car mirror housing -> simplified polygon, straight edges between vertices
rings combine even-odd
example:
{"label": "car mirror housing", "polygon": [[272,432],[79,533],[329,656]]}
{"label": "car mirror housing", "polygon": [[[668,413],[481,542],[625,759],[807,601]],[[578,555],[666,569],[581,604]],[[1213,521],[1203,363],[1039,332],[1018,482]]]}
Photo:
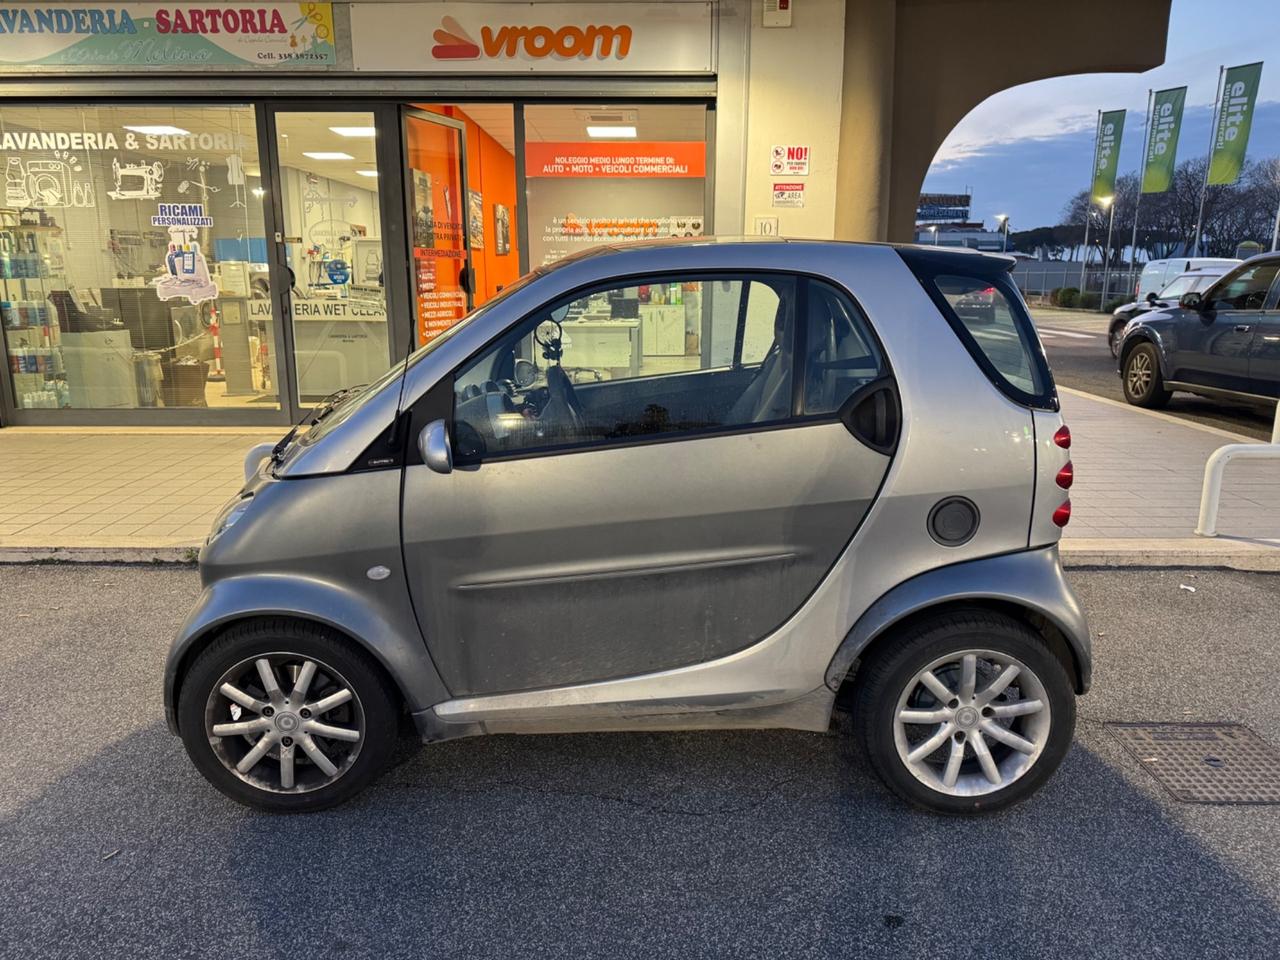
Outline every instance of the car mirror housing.
{"label": "car mirror housing", "polygon": [[436,420],[427,424],[420,433],[418,441],[420,455],[426,466],[437,473],[446,474],[452,472],[453,462],[452,451],[447,426],[444,420]]}
{"label": "car mirror housing", "polygon": [[1148,303],[1154,305],[1157,301],[1157,295],[1155,291],[1150,291],[1147,296],[1146,299]]}
{"label": "car mirror housing", "polygon": [[1201,293],[1194,291],[1184,294],[1179,300],[1179,306],[1184,309],[1200,312],[1205,309],[1205,302]]}

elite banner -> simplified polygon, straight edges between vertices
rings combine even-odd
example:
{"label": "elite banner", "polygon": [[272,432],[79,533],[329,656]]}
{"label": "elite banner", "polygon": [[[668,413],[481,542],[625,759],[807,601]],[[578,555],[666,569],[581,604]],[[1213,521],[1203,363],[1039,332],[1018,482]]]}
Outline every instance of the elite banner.
{"label": "elite banner", "polygon": [[1258,62],[1230,68],[1226,71],[1214,134],[1207,182],[1212,185],[1235,184],[1243,167],[1255,103],[1259,87],[1263,63]]}
{"label": "elite banner", "polygon": [[1148,134],[1141,187],[1141,192],[1145,194],[1164,193],[1170,188],[1176,161],[1176,154],[1186,97],[1187,86],[1158,91],[1154,94],[1152,106],[1151,128]]}
{"label": "elite banner", "polygon": [[1099,124],[1095,149],[1093,182],[1090,197],[1094,202],[1114,196],[1120,148],[1126,114],[1125,110],[1103,112]]}

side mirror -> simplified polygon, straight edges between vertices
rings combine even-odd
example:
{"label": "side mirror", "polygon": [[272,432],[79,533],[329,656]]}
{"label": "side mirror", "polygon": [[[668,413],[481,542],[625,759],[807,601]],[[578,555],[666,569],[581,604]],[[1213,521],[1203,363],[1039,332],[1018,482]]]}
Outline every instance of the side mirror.
{"label": "side mirror", "polygon": [[1203,296],[1200,292],[1193,291],[1185,294],[1179,299],[1179,306],[1184,309],[1199,312],[1203,311],[1206,305]]}
{"label": "side mirror", "polygon": [[1148,292],[1146,299],[1147,303],[1153,305],[1157,302],[1158,297],[1155,291]]}
{"label": "side mirror", "polygon": [[424,427],[418,438],[418,449],[424,463],[435,472],[448,475],[452,470],[453,464],[451,445],[445,420],[433,420]]}
{"label": "side mirror", "polygon": [[518,358],[514,360],[513,378],[516,386],[523,389],[531,386],[536,382],[538,371],[537,365],[528,359]]}

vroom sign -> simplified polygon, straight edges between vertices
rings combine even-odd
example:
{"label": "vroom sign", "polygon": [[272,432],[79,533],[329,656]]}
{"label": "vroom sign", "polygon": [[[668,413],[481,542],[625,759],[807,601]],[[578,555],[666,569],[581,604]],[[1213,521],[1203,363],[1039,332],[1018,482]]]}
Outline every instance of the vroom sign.
{"label": "vroom sign", "polygon": [[678,0],[667,3],[532,4],[528,3],[363,3],[351,5],[353,63],[356,71],[434,73],[647,73],[709,74],[715,72],[711,3]]}

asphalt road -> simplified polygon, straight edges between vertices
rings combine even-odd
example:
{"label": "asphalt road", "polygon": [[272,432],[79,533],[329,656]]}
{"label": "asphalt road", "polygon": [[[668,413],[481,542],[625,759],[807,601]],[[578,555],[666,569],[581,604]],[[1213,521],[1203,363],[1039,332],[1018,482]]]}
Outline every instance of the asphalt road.
{"label": "asphalt road", "polygon": [[1280,933],[1280,808],[1176,804],[1101,726],[1108,720],[1240,720],[1280,745],[1280,646],[1275,643],[1276,576],[1200,571],[1075,571],[1072,577],[1091,614],[1097,652],[1096,689],[1081,701],[1078,737],[1062,769],[1039,795],[1013,811],[980,819],[941,819],[902,807],[872,778],[844,735],[772,732],[496,737],[404,750],[402,762],[368,793],[338,810],[307,817],[264,816],[235,806],[205,785],[163,725],[159,706],[162,652],[198,587],[195,572],[184,568],[29,566],[0,568],[0,957],[496,957],[1121,957],[1270,958]]}
{"label": "asphalt road", "polygon": [[[1031,312],[1040,332],[1057,385],[1124,402],[1120,379],[1106,341],[1109,315],[1047,308],[1032,307]],[[1247,406],[1206,399],[1183,393],[1175,393],[1164,412],[1185,419],[1265,440],[1270,438],[1273,416]]]}

